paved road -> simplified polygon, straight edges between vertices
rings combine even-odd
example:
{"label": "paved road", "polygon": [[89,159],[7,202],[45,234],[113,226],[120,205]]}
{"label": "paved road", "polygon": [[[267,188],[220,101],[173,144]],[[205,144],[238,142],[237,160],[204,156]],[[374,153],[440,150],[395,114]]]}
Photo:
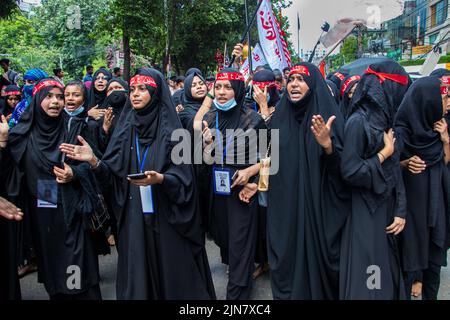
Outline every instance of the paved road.
{"label": "paved road", "polygon": [[[115,291],[116,264],[117,258],[117,253],[114,249],[112,254],[104,257],[100,257],[100,271],[102,279],[101,284],[102,295],[104,300],[114,300],[116,296]],[[226,288],[227,280],[226,267],[221,264],[219,250],[212,242],[207,242],[207,250],[217,296],[217,299],[224,300],[226,296]],[[26,300],[47,300],[48,298],[43,285],[37,283],[37,274],[35,273],[21,279],[22,297]],[[272,298],[270,287],[269,274],[265,275],[257,279],[254,284],[252,299],[259,300],[271,300]],[[450,300],[450,268],[442,268],[441,285],[439,299],[446,300]]]}

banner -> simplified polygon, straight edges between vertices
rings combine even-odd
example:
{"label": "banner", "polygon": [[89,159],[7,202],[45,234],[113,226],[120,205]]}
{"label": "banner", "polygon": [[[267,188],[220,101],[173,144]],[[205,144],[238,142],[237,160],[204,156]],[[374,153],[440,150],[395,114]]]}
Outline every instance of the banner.
{"label": "banner", "polygon": [[262,0],[263,1],[258,13],[258,30],[259,38],[262,50],[266,58],[268,63],[273,70],[277,69],[282,70],[286,67],[291,67],[291,60],[287,42],[285,40],[281,35],[281,30],[273,12],[270,0]]}
{"label": "banner", "polygon": [[[253,57],[252,63],[252,67],[254,71],[258,66],[263,66],[267,64],[268,64],[261,49],[259,42],[252,51],[252,59]],[[245,80],[249,79],[250,74],[250,70],[249,63],[248,59],[246,59],[241,67],[240,71],[244,76]]]}

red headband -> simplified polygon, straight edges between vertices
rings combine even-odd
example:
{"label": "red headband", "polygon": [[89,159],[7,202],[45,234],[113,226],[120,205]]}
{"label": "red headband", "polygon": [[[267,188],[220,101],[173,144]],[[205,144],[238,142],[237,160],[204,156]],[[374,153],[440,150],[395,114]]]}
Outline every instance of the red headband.
{"label": "red headband", "polygon": [[449,85],[450,85],[450,76],[443,76],[441,79],[442,84]]}
{"label": "red headband", "polygon": [[20,95],[21,95],[21,92],[19,91],[5,91],[2,95],[3,97],[8,96],[17,95],[15,96]]}
{"label": "red headband", "polygon": [[216,81],[226,81],[224,80],[233,81],[241,81],[245,82],[244,76],[241,73],[237,72],[228,72],[224,73],[218,73],[216,77]]}
{"label": "red headband", "polygon": [[348,88],[352,82],[357,81],[358,81],[362,78],[358,74],[347,79],[344,83],[341,89],[341,93],[340,91],[341,96],[343,96],[345,92]]}
{"label": "red headband", "polygon": [[58,81],[54,80],[46,80],[44,81],[39,83],[33,88],[32,95],[34,96],[45,87],[54,86],[58,87],[58,88],[62,89],[64,88],[62,84]]}
{"label": "red headband", "polygon": [[333,75],[337,77],[341,80],[341,81],[345,79],[345,77],[342,73],[338,72],[337,72]]}
{"label": "red headband", "polygon": [[309,69],[305,66],[301,65],[297,65],[297,66],[292,67],[290,71],[289,76],[290,76],[294,74],[301,74],[305,75],[310,76],[310,74]]}
{"label": "red headband", "polygon": [[253,81],[253,85],[259,86],[258,87],[262,90],[263,90],[267,87],[268,88],[276,87],[276,83],[273,81],[261,82]]}
{"label": "red headband", "polygon": [[380,73],[373,70],[369,67],[366,71],[365,73],[368,74],[373,74],[377,76],[379,78],[380,82],[381,83],[382,83],[387,79],[398,83],[404,86],[408,85],[409,81],[408,77],[406,76],[395,74]]}
{"label": "red headband", "polygon": [[448,95],[448,87],[446,86],[441,86],[440,89],[441,95]]}
{"label": "red headband", "polygon": [[130,79],[130,86],[134,86],[143,84],[146,85],[153,86],[151,87],[157,88],[157,85],[155,81],[151,76],[143,75],[137,75]]}

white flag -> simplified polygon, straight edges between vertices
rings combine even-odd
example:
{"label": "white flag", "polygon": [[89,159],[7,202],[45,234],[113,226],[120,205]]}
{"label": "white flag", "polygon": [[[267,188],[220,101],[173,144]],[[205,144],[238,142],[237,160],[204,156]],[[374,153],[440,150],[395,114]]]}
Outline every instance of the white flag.
{"label": "white flag", "polygon": [[263,2],[259,10],[258,17],[258,29],[260,44],[268,63],[273,70],[275,69],[282,70],[286,67],[290,67],[291,63],[290,52],[289,54],[288,46],[285,40],[281,35],[281,29],[274,15],[270,0],[262,0]]}
{"label": "white flag", "polygon": [[[253,57],[252,63],[252,67],[254,71],[258,66],[263,66],[267,64],[268,64],[266,60],[259,44],[259,42],[252,51],[252,59]],[[248,59],[246,59],[241,67],[240,71],[244,76],[246,80],[249,78],[250,74],[249,70],[250,68]]]}

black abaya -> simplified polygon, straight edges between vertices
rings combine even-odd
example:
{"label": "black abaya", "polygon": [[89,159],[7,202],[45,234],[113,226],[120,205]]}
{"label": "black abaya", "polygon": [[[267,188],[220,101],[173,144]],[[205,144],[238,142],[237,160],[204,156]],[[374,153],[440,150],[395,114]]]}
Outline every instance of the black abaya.
{"label": "black abaya", "polygon": [[[38,268],[38,281],[43,283],[50,297],[81,296],[99,286],[99,272],[97,255],[91,231],[85,227],[89,216],[84,214],[87,203],[83,197],[84,193],[77,182],[78,174],[90,173],[86,165],[66,161],[72,168],[74,172],[74,181],[63,185],[57,183],[53,174],[53,166],[62,166],[61,157],[59,147],[62,142],[76,143],[75,139],[79,132],[68,130],[62,115],[52,119],[41,109],[41,103],[49,91],[54,88],[54,84],[45,85],[50,80],[44,79],[39,83],[45,86],[33,97],[31,105],[24,114],[20,123],[10,133],[7,150],[11,155],[13,161],[8,179],[8,192],[11,197],[18,197],[22,179],[25,179],[26,183],[33,236],[36,245]],[[42,194],[39,190],[40,180],[45,180],[53,185],[57,195],[49,197],[46,193]],[[72,287],[67,284],[71,282],[70,277],[75,274],[73,270],[80,270],[79,285]],[[39,193],[42,200],[51,201],[57,208],[37,207]],[[71,204],[65,203],[64,198],[68,191],[77,193],[81,198],[73,198]],[[101,299],[101,295],[89,296],[96,299]]]}
{"label": "black abaya", "polygon": [[[421,174],[413,174],[407,169],[403,169],[408,208],[408,220],[401,238],[403,270],[408,273],[413,273],[421,272],[428,277],[429,269],[447,265],[446,253],[450,243],[450,176],[443,160],[443,145],[440,139],[440,134],[434,131],[434,123],[442,119],[442,101],[440,93],[440,81],[432,76],[416,80],[406,95],[399,109],[395,124],[395,130],[403,147],[401,160],[406,160],[416,155],[426,163],[426,168]],[[439,286],[439,278],[437,278],[437,287],[433,294],[427,294],[427,298],[436,299]]]}
{"label": "black abaya", "polygon": [[[141,110],[133,110],[130,105],[125,107],[100,166],[94,172],[104,188],[112,188],[114,195],[111,199],[118,224],[118,245],[119,259],[117,275],[117,298],[122,299],[150,299],[154,300],[193,299],[216,299],[206,254],[197,203],[194,174],[192,166],[187,164],[174,165],[171,160],[171,151],[175,143],[170,140],[172,131],[182,128],[171,99],[169,90],[161,73],[152,69],[141,69],[136,74],[145,78],[152,102]],[[144,164],[143,171],[153,170],[164,175],[164,182],[160,185],[153,185],[152,190],[155,213],[145,215],[142,211],[139,188],[129,183],[126,179],[127,174],[139,172],[136,154],[136,137],[138,138],[141,155],[145,154],[144,149],[148,148],[148,156]],[[153,86],[147,83],[152,82]]]}
{"label": "black abaya", "polygon": [[[338,299],[338,289],[340,245],[341,231],[349,211],[339,168],[342,143],[343,120],[331,95],[328,87],[319,70],[313,64],[302,63],[292,69],[290,73],[301,73],[310,90],[303,99],[296,103],[291,102],[288,91],[284,94],[271,120],[271,130],[278,129],[280,136],[279,156],[280,160],[278,173],[270,177],[270,184],[268,194],[267,228],[269,264],[271,269],[272,292],[275,299],[291,300],[300,299],[314,299],[319,300]],[[333,153],[329,156],[317,142],[310,128],[313,115],[321,115],[326,122],[331,116],[336,115],[332,130]],[[272,140],[272,151],[275,148]]]}
{"label": "black abaya", "polygon": [[[406,218],[406,202],[403,182],[401,178],[398,151],[381,164],[377,153],[384,149],[383,134],[393,127],[393,118],[410,83],[409,77],[402,67],[394,62],[382,62],[369,67],[374,71],[385,75],[365,74],[357,87],[352,103],[350,114],[345,127],[344,150],[342,154],[342,175],[351,188],[352,200],[352,210],[344,231],[342,243],[340,286],[340,299],[405,299],[405,293],[398,249],[398,237],[386,232],[386,228],[393,223],[395,217]],[[387,73],[395,76],[385,79]],[[399,82],[391,81],[397,77]]]}

